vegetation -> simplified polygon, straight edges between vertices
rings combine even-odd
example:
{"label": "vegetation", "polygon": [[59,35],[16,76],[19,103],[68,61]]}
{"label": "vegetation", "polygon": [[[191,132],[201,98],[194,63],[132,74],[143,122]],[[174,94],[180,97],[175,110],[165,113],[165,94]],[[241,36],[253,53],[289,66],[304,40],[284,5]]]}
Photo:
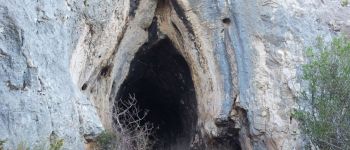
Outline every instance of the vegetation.
{"label": "vegetation", "polygon": [[349,0],[341,0],[341,5],[344,7],[348,5],[349,4]]}
{"label": "vegetation", "polygon": [[152,141],[155,141],[150,139],[153,133],[153,125],[148,122],[144,122],[144,118],[147,116],[147,111],[141,110],[137,105],[137,101],[135,97],[130,95],[128,99],[116,101],[113,113],[113,119],[115,122],[114,128],[117,135],[122,138],[117,138],[118,142],[117,149],[126,150],[145,150],[149,149],[153,146]]}
{"label": "vegetation", "polygon": [[3,150],[4,149],[3,145],[5,144],[6,140],[0,140],[0,150]]}
{"label": "vegetation", "polygon": [[308,63],[303,66],[303,78],[308,84],[307,88],[301,94],[299,103],[302,103],[304,107],[295,111],[293,115],[300,120],[301,126],[303,130],[310,139],[312,143],[320,149],[332,150],[333,149],[350,149],[350,41],[343,37],[336,38],[328,45],[324,44],[322,38],[318,38],[318,43],[315,49],[309,48],[306,54],[308,58]]}
{"label": "vegetation", "polygon": [[149,123],[144,121],[144,119],[147,115],[147,111],[141,110],[137,105],[137,101],[135,97],[130,95],[128,99],[125,99],[116,101],[112,112],[111,112],[114,122],[113,131],[105,131],[100,134],[97,138],[94,146],[93,147],[94,150],[109,150],[113,149],[124,150],[147,150],[152,148],[154,139],[151,141],[151,137],[153,134],[153,125]]}
{"label": "vegetation", "polygon": [[[25,141],[24,143],[23,141],[18,144],[16,150],[28,150],[32,149],[37,150],[61,150],[64,143],[63,139],[57,139],[53,140],[53,141],[48,148],[46,147],[45,149],[45,145],[41,145],[41,147],[38,147],[30,148]],[[0,140],[0,150],[5,150],[4,145],[6,142],[6,140]]]}
{"label": "vegetation", "polygon": [[117,143],[117,138],[116,134],[112,132],[105,131],[103,132],[98,136],[96,141],[97,143],[98,148],[102,150],[107,150],[116,149]]}
{"label": "vegetation", "polygon": [[59,150],[63,147],[64,141],[63,139],[55,139],[50,145],[49,150]]}

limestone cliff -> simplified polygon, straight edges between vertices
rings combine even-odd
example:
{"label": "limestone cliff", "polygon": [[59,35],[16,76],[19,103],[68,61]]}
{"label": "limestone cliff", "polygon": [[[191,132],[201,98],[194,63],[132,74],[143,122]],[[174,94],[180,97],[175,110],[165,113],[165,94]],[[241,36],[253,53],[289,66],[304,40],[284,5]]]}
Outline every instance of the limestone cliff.
{"label": "limestone cliff", "polygon": [[[129,82],[145,80],[155,81],[150,71],[145,70],[159,71],[165,76],[154,75],[160,79],[164,77],[166,82],[153,85],[160,90],[169,88],[166,92],[177,98],[170,103],[178,108],[180,126],[186,127],[189,147],[203,149],[228,149],[233,147],[244,149],[302,149],[302,142],[300,138],[297,123],[290,114],[295,104],[295,96],[300,87],[299,82],[300,66],[303,62],[303,52],[306,46],[312,45],[318,35],[328,40],[334,35],[341,32],[350,34],[350,6],[341,6],[340,1],[328,0],[310,0],[306,1],[290,0],[124,0],[64,0],[60,1],[38,0],[0,0],[0,140],[6,140],[5,147],[12,149],[17,147],[19,143],[24,142],[31,146],[47,144],[52,136],[64,138],[64,149],[84,149],[84,145],[93,140],[104,129],[112,128],[111,110],[115,101],[136,90],[148,89]],[[161,64],[151,61],[146,65],[158,65],[166,69],[142,69],[141,65],[133,64],[137,60],[149,61],[158,59]],[[173,49],[173,52],[166,53],[161,51],[147,55],[141,54],[153,49]],[[147,82],[140,82],[143,86]],[[172,107],[162,105],[158,107]]]}

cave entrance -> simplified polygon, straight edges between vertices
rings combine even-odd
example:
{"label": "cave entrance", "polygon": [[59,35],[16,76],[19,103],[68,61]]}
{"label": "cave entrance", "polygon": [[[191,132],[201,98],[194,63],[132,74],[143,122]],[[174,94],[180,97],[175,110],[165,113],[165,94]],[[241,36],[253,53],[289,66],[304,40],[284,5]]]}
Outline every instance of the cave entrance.
{"label": "cave entrance", "polygon": [[143,111],[148,109],[148,113],[143,123],[148,122],[154,124],[154,143],[153,149],[190,149],[191,140],[194,134],[197,122],[197,102],[193,83],[188,65],[183,57],[173,45],[171,41],[167,38],[161,40],[152,46],[143,46],[136,54],[131,63],[129,72],[127,77],[119,89],[116,100],[122,100],[128,98],[130,93],[135,95],[138,107]]}

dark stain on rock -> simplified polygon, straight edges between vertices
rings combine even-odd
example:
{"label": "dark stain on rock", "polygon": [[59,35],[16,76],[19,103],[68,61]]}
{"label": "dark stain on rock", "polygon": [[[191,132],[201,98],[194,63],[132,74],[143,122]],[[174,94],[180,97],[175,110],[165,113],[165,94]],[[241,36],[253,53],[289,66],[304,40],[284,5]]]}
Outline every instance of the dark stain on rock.
{"label": "dark stain on rock", "polygon": [[195,35],[193,29],[191,22],[188,20],[185,14],[185,13],[184,9],[180,6],[176,0],[170,0],[173,7],[175,11],[178,16],[183,22],[189,33],[190,33],[194,35]]}
{"label": "dark stain on rock", "polygon": [[130,0],[130,7],[129,16],[130,16],[134,17],[136,13],[136,11],[139,5],[139,0]]}
{"label": "dark stain on rock", "polygon": [[157,19],[158,21],[157,17],[154,17],[150,26],[148,29],[148,42],[151,43],[157,40],[158,38],[158,28]]}
{"label": "dark stain on rock", "polygon": [[104,66],[101,70],[100,73],[100,77],[101,76],[105,77],[109,75],[112,67],[110,65],[106,65],[108,66]]}

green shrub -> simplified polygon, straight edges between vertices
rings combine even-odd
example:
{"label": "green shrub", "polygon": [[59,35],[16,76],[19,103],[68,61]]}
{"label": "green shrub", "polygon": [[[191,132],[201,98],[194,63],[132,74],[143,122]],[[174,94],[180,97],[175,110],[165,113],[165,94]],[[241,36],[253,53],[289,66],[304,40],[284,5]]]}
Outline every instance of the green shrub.
{"label": "green shrub", "polygon": [[50,145],[49,150],[59,150],[63,147],[64,141],[63,139],[55,139]]}
{"label": "green shrub", "polygon": [[303,79],[308,82],[308,87],[303,90],[299,99],[299,102],[304,104],[310,104],[306,107],[295,110],[295,112],[291,115],[300,120],[301,127],[311,140],[313,144],[317,145],[321,149],[350,149],[350,41],[344,37],[336,38],[327,46],[326,46],[321,38],[318,38],[318,43],[315,49],[309,48],[306,53],[309,62],[303,66]]}
{"label": "green shrub", "polygon": [[341,5],[344,7],[348,5],[349,4],[349,0],[341,0]]}
{"label": "green shrub", "polygon": [[96,141],[97,143],[98,148],[102,150],[106,150],[115,149],[116,147],[117,138],[115,134],[116,133],[105,131],[103,132],[98,136]]}
{"label": "green shrub", "polygon": [[6,142],[6,140],[0,140],[0,150],[3,150],[5,148],[3,147]]}

